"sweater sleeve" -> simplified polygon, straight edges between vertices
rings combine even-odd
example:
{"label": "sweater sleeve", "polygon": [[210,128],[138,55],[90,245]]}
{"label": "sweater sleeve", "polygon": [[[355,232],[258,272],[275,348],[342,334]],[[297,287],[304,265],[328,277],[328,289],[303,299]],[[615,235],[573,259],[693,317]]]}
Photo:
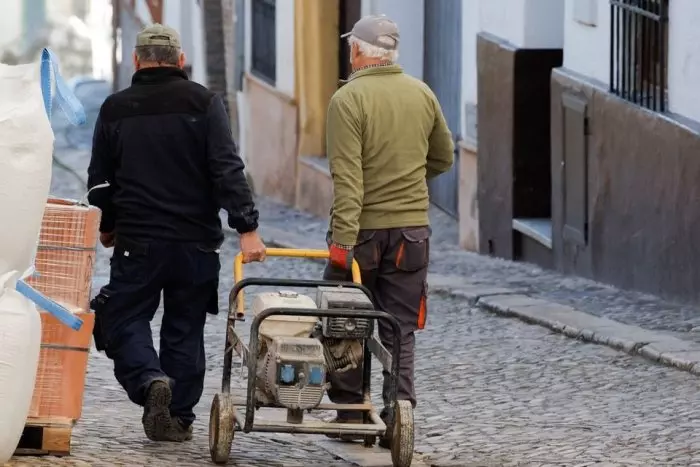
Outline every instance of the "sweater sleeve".
{"label": "sweater sleeve", "polygon": [[433,129],[429,138],[429,147],[427,157],[426,178],[431,179],[447,171],[452,167],[454,160],[454,152],[455,148],[451,133],[437,98],[433,94],[433,102],[435,113]]}
{"label": "sweater sleeve", "polygon": [[[108,135],[99,113],[94,130],[91,160],[88,169],[88,199],[91,204],[99,208],[102,212],[99,231],[103,233],[111,233],[115,230],[116,214],[112,196],[116,190],[115,181],[115,169],[113,155],[110,150]],[[96,187],[107,182],[110,185],[99,188]]]}
{"label": "sweater sleeve", "polygon": [[227,211],[229,226],[241,234],[254,231],[258,228],[259,213],[255,206],[252,194],[244,172],[244,164],[237,152],[231,133],[228,116],[222,99],[217,96],[211,102],[208,112],[207,159],[210,173],[220,207]]}
{"label": "sweater sleeve", "polygon": [[359,229],[359,219],[362,209],[362,202],[364,193],[362,159],[362,137],[361,126],[356,110],[348,99],[344,99],[336,94],[331,100],[328,110],[327,121],[327,151],[331,175],[333,182],[333,203],[331,223],[332,241],[337,244],[350,246],[355,245]]}

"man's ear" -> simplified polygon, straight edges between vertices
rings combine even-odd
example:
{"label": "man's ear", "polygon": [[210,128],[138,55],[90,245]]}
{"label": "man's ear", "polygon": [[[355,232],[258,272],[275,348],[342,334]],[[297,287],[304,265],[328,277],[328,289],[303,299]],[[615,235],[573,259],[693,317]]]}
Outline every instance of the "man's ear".
{"label": "man's ear", "polygon": [[361,54],[360,53],[360,49],[358,44],[357,43],[353,43],[351,49],[351,56],[353,59],[357,59]]}
{"label": "man's ear", "polygon": [[178,66],[180,69],[184,69],[186,62],[186,56],[183,51],[182,53],[181,51],[178,61]]}
{"label": "man's ear", "polygon": [[134,51],[133,56],[133,62],[135,70],[138,71],[140,68],[140,63],[137,55]]}

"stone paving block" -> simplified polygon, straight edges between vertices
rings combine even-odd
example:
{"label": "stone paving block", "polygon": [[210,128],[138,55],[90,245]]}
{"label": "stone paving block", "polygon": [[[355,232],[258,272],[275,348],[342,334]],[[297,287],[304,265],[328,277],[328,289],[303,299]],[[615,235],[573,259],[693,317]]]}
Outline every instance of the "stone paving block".
{"label": "stone paving block", "polygon": [[[372,448],[365,448],[359,443],[354,443],[350,444],[326,439],[322,439],[314,442],[317,446],[321,447],[330,453],[342,458],[346,461],[353,463],[355,465],[365,467],[392,467],[390,451],[376,447]],[[418,455],[415,455],[412,463],[412,467],[429,467],[429,464],[424,463]]]}
{"label": "stone paving block", "polygon": [[[700,397],[695,376],[600,346],[586,345],[517,320],[508,320],[468,304],[466,298],[447,294],[431,294],[427,329],[416,334],[416,449],[438,467],[515,466],[538,467],[584,465],[693,465],[700,462]],[[17,459],[9,465],[66,467],[85,466],[118,466],[189,467],[209,465],[207,430],[209,408],[213,394],[219,390],[224,346],[224,316],[210,316],[206,327],[207,371],[204,398],[197,408],[194,441],[180,445],[161,445],[145,441],[140,426],[140,410],[128,401],[115,382],[110,362],[101,354],[91,353],[83,416],[76,428],[75,455],[64,459],[37,458]],[[568,278],[555,278],[528,265],[516,265],[474,255],[453,256],[436,244],[436,250],[446,254],[436,254],[432,271],[460,274],[485,287],[498,285],[513,290],[549,290],[549,296],[537,295],[552,302],[561,301],[578,310],[621,306],[624,316],[653,315],[660,321],[667,319],[652,306],[640,311],[645,303],[617,300],[621,293]],[[279,436],[272,434],[236,434],[230,465],[241,467],[353,466],[317,445],[326,441],[323,437]],[[316,262],[271,259],[264,264],[246,266],[247,276],[318,277],[323,267]],[[230,267],[238,240],[229,237],[222,247],[221,303],[223,308],[232,283]],[[302,218],[297,212],[284,219],[277,208],[265,211],[266,201],[260,200],[262,220],[277,217],[279,229],[302,231],[293,223]],[[549,319],[564,330],[581,330],[580,336],[596,337],[594,332],[558,315]],[[95,277],[105,278],[108,274],[109,254],[99,248]],[[381,370],[373,368],[373,399],[380,402]],[[547,308],[542,303],[529,301],[530,315]],[[238,370],[233,372],[234,386],[246,382]],[[153,322],[154,335],[158,334],[162,310]],[[54,194],[75,197],[82,195],[52,190]],[[599,337],[618,328],[599,328]],[[321,243],[324,236],[307,235]]]}

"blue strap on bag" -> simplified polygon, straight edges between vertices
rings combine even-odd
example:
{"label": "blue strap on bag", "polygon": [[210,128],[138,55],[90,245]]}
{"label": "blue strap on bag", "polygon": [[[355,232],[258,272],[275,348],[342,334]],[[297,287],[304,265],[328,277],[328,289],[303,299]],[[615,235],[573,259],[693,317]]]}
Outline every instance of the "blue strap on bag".
{"label": "blue strap on bag", "polygon": [[54,53],[46,47],[42,52],[41,61],[41,85],[45,108],[49,119],[52,115],[53,98],[52,87],[52,81],[56,82],[56,95],[59,105],[71,124],[77,126],[82,125],[86,123],[86,114],[83,106],[71,91],[62,77],[58,68],[58,60]]}
{"label": "blue strap on bag", "polygon": [[[59,105],[69,121],[73,125],[83,125],[86,121],[86,115],[83,106],[71,91],[61,76],[58,67],[58,61],[54,53],[46,47],[42,52],[41,58],[40,81],[46,113],[51,119],[53,108],[53,80],[56,85],[56,95]],[[83,322],[66,308],[47,297],[23,280],[19,280],[16,285],[16,290],[25,297],[55,317],[65,325],[77,331],[81,329]]]}

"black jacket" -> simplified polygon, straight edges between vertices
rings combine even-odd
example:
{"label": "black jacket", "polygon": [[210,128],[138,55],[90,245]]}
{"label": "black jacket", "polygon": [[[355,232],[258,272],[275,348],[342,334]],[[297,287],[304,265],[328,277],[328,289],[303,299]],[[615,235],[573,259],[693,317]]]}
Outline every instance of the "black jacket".
{"label": "black jacket", "polygon": [[257,229],[258,214],[244,172],[244,164],[237,154],[230,128],[229,119],[221,98],[200,85],[188,80],[187,75],[179,69],[171,67],[141,69],[134,74],[130,87],[107,98],[101,108],[95,127],[91,162],[88,171],[88,189],[109,182],[109,188],[96,188],[90,192],[89,201],[102,210],[101,232],[112,232],[135,239],[192,242],[220,241],[223,237],[219,212],[223,208],[229,213],[229,225],[241,233]]}

